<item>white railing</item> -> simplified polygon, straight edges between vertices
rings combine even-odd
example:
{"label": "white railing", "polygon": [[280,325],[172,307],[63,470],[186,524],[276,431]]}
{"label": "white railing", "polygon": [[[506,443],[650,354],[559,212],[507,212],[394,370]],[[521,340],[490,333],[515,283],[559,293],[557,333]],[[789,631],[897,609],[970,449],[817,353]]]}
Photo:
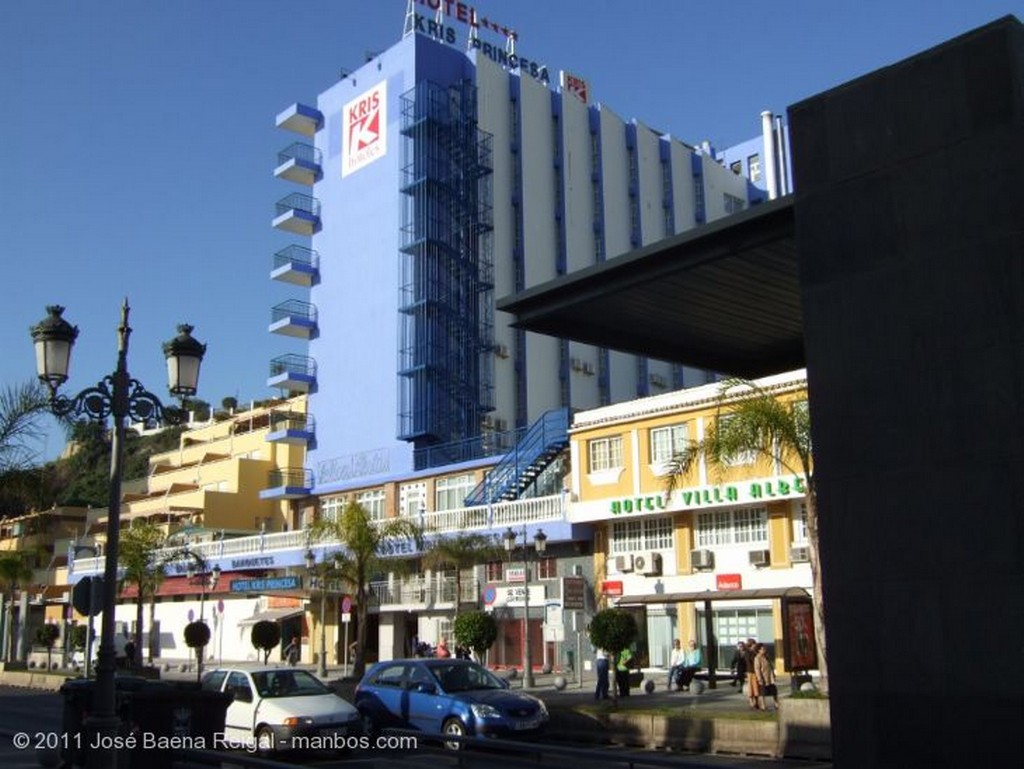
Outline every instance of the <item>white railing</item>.
{"label": "white railing", "polygon": [[[481,506],[425,513],[419,516],[418,522],[428,534],[433,534],[478,529],[514,527],[527,523],[566,520],[566,495],[553,495],[544,497],[510,501]],[[310,546],[309,533],[303,530],[263,533],[247,536],[190,543],[187,549],[210,562],[226,556],[299,550],[305,551]],[[104,557],[73,560],[73,571],[81,573],[101,573],[104,568]],[[330,540],[319,540],[313,544],[318,548],[339,548],[341,543]],[[161,548],[156,557],[158,561],[183,548]]]}
{"label": "white railing", "polygon": [[[381,606],[415,606],[422,607],[454,603],[455,579],[451,577],[441,577],[435,576],[429,579],[424,574],[411,577],[373,582],[369,586],[376,603]],[[478,600],[480,586],[477,580],[470,578],[464,578],[461,585],[461,594],[462,602],[473,602]]]}

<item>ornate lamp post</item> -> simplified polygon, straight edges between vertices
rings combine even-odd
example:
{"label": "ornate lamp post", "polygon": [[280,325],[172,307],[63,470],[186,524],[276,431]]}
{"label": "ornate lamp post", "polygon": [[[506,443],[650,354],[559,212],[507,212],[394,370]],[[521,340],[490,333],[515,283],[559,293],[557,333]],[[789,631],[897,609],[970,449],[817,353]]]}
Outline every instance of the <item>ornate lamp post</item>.
{"label": "ornate lamp post", "polygon": [[[529,551],[526,524],[522,526],[523,548],[524,582],[524,612],[523,653],[524,669],[523,688],[532,688],[534,684],[532,668],[531,647],[529,632],[529,592],[530,586],[529,563]],[[511,555],[516,543],[517,534],[512,528],[508,528],[503,536],[504,545],[507,552]],[[546,549],[546,535],[539,528],[534,537],[534,547],[538,554],[543,554]]]}
{"label": "ornate lamp post", "polygon": [[[115,612],[117,587],[121,489],[123,469],[123,454],[126,420],[180,424],[185,416],[183,409],[166,407],[127,372],[127,356],[131,329],[128,324],[129,308],[126,298],[122,306],[118,338],[118,357],[115,370],[96,385],[86,389],[71,398],[58,394],[58,388],[67,380],[72,348],[79,330],[62,318],[63,307],[55,305],[47,308],[48,316],[30,330],[35,346],[38,378],[50,388],[50,409],[59,416],[75,415],[102,422],[109,418],[113,421],[101,633],[92,712],[83,725],[91,745],[98,735],[102,749],[90,751],[90,767],[117,769],[116,737],[121,723],[115,711]],[[192,326],[180,325],[178,336],[163,345],[168,368],[170,393],[183,399],[196,393],[200,365],[206,348],[191,336]]]}
{"label": "ornate lamp post", "polygon": [[[327,673],[326,618],[326,597],[327,589],[325,577],[322,571],[320,575],[314,578],[318,585],[320,592],[320,652],[318,664],[318,674],[326,679]],[[316,556],[310,548],[305,555],[305,564],[308,571],[311,575],[316,566]]]}

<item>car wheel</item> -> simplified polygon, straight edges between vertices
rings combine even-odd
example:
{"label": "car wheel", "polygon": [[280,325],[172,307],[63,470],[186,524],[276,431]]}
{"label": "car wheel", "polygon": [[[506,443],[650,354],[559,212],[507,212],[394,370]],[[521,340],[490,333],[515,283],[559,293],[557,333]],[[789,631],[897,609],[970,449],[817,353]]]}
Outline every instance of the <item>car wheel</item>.
{"label": "car wheel", "polygon": [[[466,736],[466,730],[465,726],[461,720],[457,718],[450,718],[442,725],[442,733],[449,736],[462,737]],[[461,750],[465,744],[458,740],[444,741],[444,747],[449,750]]]}
{"label": "car wheel", "polygon": [[257,753],[262,757],[268,757],[274,754],[277,747],[276,738],[272,729],[268,725],[263,725],[257,729],[255,736]]}

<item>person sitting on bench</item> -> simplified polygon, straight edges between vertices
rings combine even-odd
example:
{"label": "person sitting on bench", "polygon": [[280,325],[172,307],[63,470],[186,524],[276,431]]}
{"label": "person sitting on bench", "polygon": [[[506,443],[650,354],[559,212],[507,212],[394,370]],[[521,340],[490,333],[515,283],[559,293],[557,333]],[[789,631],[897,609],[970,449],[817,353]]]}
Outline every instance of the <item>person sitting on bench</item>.
{"label": "person sitting on bench", "polygon": [[677,672],[677,684],[683,691],[689,691],[689,687],[696,673],[702,667],[702,653],[695,640],[691,639],[688,643],[688,647],[683,656],[683,661]]}

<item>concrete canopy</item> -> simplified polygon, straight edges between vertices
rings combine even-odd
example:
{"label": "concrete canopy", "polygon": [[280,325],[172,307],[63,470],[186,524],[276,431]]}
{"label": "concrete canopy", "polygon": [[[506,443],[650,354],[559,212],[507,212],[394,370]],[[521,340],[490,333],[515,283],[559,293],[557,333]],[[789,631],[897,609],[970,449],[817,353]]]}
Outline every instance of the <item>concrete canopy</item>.
{"label": "concrete canopy", "polygon": [[498,301],[497,308],[517,316],[514,325],[527,330],[748,378],[804,367],[803,326],[792,198],[786,196],[600,263]]}

